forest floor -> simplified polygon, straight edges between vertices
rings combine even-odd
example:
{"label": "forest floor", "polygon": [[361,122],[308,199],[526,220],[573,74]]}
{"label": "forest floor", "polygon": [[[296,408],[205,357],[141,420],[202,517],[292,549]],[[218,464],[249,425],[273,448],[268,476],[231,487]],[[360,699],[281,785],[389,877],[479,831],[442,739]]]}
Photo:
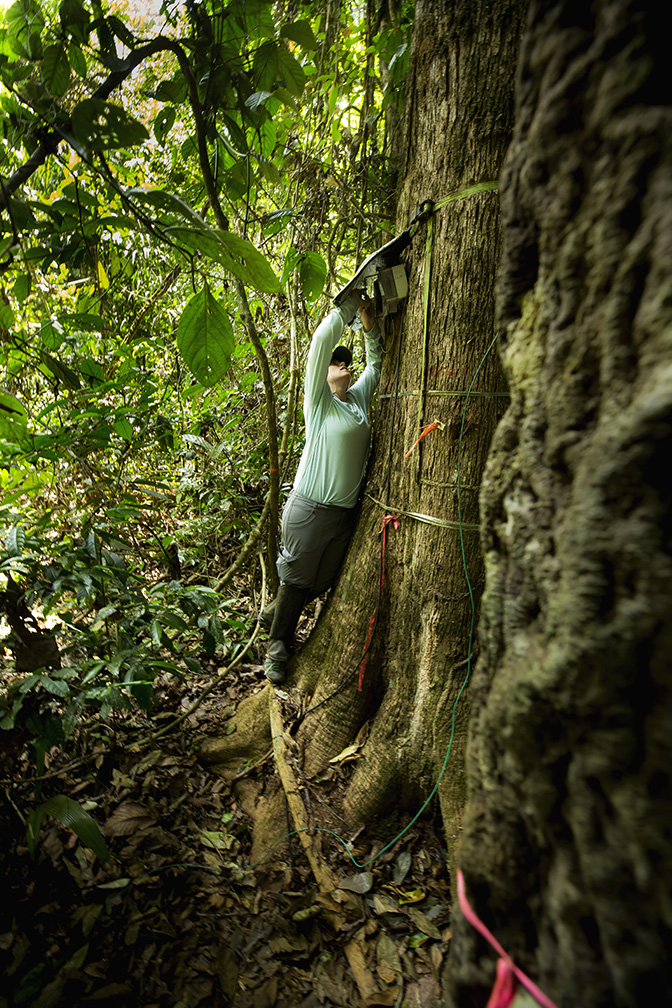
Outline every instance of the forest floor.
{"label": "forest floor", "polygon": [[[364,872],[354,867],[338,841],[319,833],[313,837],[321,860],[338,880],[333,894],[321,893],[296,835],[278,846],[256,867],[250,867],[251,827],[250,802],[198,761],[198,747],[206,737],[222,733],[226,717],[241,696],[266,687],[259,665],[241,666],[173,731],[148,744],[146,737],[189,707],[217,671],[213,662],[200,680],[165,682],[150,717],[139,712],[119,712],[70,738],[67,752],[54,750],[47,764],[40,800],[64,793],[83,804],[104,833],[110,856],[102,863],[65,825],[45,817],[35,858],[30,857],[23,820],[37,804],[33,764],[26,753],[0,762],[3,899],[0,903],[0,1008],[111,1005],[120,1008],[275,1008],[356,1008],[367,1005],[430,1008],[440,1000],[440,974],[450,938],[447,854],[431,820],[420,821]],[[327,823],[338,822],[338,800],[353,765],[345,758],[320,780],[316,820],[328,809]],[[248,795],[262,791],[276,767],[271,756],[260,765],[242,770]],[[369,831],[357,839],[357,853],[367,861],[388,840]]]}

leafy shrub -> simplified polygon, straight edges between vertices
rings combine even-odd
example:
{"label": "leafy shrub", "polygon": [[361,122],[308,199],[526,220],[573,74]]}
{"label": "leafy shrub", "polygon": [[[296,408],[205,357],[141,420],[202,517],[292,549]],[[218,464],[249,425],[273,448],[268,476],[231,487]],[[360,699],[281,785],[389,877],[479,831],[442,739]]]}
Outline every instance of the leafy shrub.
{"label": "leafy shrub", "polygon": [[121,540],[93,529],[78,537],[51,538],[48,521],[42,515],[30,529],[15,523],[6,533],[0,557],[0,576],[6,583],[0,598],[11,632],[5,643],[16,658],[16,674],[2,698],[0,728],[9,731],[19,729],[36,744],[38,752],[67,740],[85,711],[96,711],[105,719],[112,711],[132,708],[135,703],[147,711],[153,706],[155,677],[167,673],[184,679],[185,673],[201,672],[200,654],[212,656],[225,649],[230,636],[239,634],[247,622],[236,613],[235,604],[205,585],[187,585],[178,579],[150,582],[133,568],[131,554],[119,555]]}

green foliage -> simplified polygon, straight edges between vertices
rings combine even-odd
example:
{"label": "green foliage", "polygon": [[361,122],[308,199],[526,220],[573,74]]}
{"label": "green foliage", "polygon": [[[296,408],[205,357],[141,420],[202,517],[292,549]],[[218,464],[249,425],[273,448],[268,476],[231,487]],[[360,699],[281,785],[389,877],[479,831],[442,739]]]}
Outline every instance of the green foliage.
{"label": "green foliage", "polygon": [[302,286],[307,300],[311,302],[317,300],[322,293],[324,286],[327,270],[327,263],[319,253],[307,251],[301,261],[299,267],[299,274]]}
{"label": "green foliage", "polygon": [[[242,624],[231,604],[206,585],[187,585],[176,579],[149,584],[137,571],[127,544],[107,525],[83,528],[81,536],[55,544],[51,540],[52,524],[46,515],[28,534],[21,525],[12,525],[5,537],[5,548],[0,554],[0,572],[27,588],[21,599],[39,612],[59,636],[61,666],[39,667],[10,684],[3,701],[0,728],[7,731],[21,727],[39,746],[63,743],[76,727],[83,712],[97,710],[104,718],[135,703],[146,710],[152,707],[154,678],[165,673],[180,677],[200,669],[199,656],[225,649]],[[35,633],[32,625],[24,619],[21,636],[24,642]],[[119,506],[114,517],[128,519],[130,509]]]}
{"label": "green foliage", "polygon": [[206,387],[213,385],[222,378],[229,366],[234,345],[233,330],[228,316],[212,295],[207,284],[188,303],[181,317],[177,331],[177,345],[189,369],[197,380]]}
{"label": "green foliage", "polygon": [[[0,393],[0,588],[6,611],[18,604],[31,632],[49,638],[60,659],[17,672],[2,699],[2,729],[32,739],[38,763],[49,745],[62,743],[90,716],[110,717],[134,704],[150,709],[157,675],[190,675],[207,657],[223,654],[248,626],[250,605],[233,597],[248,590],[242,582],[226,600],[214,590],[260,515],[269,486],[266,396],[236,290],[239,281],[246,287],[248,307],[271,372],[278,420],[293,431],[294,459],[301,445],[301,428],[286,412],[292,320],[300,320],[300,356],[307,350],[307,306],[316,317],[328,306],[327,291],[347,279],[357,261],[387,235],[394,179],[387,162],[386,109],[401,105],[412,9],[405,5],[373,35],[358,6],[344,5],[340,26],[323,18],[322,5],[302,4],[296,20],[265,0],[167,6],[160,32],[94,0],[15,0],[0,23],[0,173],[0,354],[4,375]],[[15,643],[8,627],[0,625],[0,643]],[[292,482],[291,451],[282,479]]]}
{"label": "green foliage", "polygon": [[86,156],[91,151],[99,152],[120,149],[125,149],[144,142],[149,136],[147,129],[122,108],[111,103],[94,98],[89,98],[77,104],[71,113],[70,122],[73,135],[79,152]]}
{"label": "green foliage", "polygon": [[73,830],[83,844],[90,848],[101,861],[107,861],[109,857],[106,842],[93,818],[82,807],[79,803],[63,794],[54,796],[43,803],[31,813],[27,825],[27,843],[31,857],[35,858],[39,837],[39,833],[42,821],[45,815],[49,815]]}
{"label": "green foliage", "polygon": [[27,428],[27,417],[25,408],[16,397],[6,392],[0,392],[0,439],[8,444],[20,445],[24,440]]}

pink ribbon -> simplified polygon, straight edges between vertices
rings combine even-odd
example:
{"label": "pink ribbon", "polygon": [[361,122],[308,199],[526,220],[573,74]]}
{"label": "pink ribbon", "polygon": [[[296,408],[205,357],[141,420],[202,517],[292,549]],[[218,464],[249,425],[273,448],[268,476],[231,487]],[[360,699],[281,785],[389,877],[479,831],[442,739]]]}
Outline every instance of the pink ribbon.
{"label": "pink ribbon", "polygon": [[520,982],[543,1008],[558,1008],[515,963],[471,907],[467,899],[464,877],[462,871],[457,869],[457,878],[458,900],[464,916],[489,943],[499,955],[495,984],[486,1008],[508,1008],[515,997],[517,982]]}

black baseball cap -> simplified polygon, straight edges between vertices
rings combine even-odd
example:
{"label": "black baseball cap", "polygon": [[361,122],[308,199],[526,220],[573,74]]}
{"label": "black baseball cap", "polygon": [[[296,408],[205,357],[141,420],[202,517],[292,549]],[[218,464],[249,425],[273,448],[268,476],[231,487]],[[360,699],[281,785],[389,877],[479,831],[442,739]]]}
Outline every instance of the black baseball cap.
{"label": "black baseball cap", "polygon": [[352,353],[346,346],[340,345],[333,349],[330,363],[337,363],[344,362],[348,368],[352,361]]}

